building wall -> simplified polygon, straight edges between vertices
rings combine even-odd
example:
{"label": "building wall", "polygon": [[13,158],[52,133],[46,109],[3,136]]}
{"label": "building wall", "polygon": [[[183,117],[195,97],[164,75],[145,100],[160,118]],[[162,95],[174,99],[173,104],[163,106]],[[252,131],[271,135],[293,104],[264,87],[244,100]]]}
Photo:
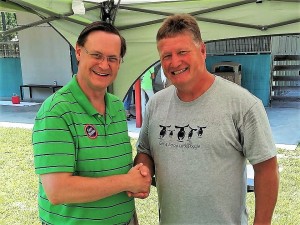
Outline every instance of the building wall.
{"label": "building wall", "polygon": [[264,106],[269,106],[270,100],[270,79],[271,69],[270,65],[271,59],[271,54],[257,54],[255,55],[239,55],[217,56],[208,56],[206,61],[207,69],[211,72],[213,72],[212,69],[213,64],[223,61],[231,61],[239,63],[242,65],[242,77],[241,86],[245,88],[250,92],[257,97],[262,100]]}
{"label": "building wall", "polygon": [[[53,84],[55,79],[59,85],[64,85],[72,78],[72,71],[70,55],[70,48],[68,43],[51,27],[47,24],[43,24],[39,26],[28,28],[19,32],[20,55],[22,72],[22,78],[23,84]],[[35,15],[22,12],[16,14],[19,25],[31,23],[42,19]],[[43,101],[52,93],[50,89],[33,89],[33,101]],[[29,100],[29,92],[28,88],[24,88],[24,100]]]}

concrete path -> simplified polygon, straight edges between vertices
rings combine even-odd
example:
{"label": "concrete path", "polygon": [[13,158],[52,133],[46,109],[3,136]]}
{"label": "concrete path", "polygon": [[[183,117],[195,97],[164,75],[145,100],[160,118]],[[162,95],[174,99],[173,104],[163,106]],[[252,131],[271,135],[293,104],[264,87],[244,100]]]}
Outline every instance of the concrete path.
{"label": "concrete path", "polygon": [[[298,107],[293,108],[289,107],[281,107],[277,106],[275,107],[269,107],[265,109],[267,113],[271,127],[274,139],[277,147],[294,150],[300,142],[300,108]],[[11,127],[22,127],[31,129],[33,125],[35,116],[37,112],[41,105],[23,106],[14,106],[0,105],[0,126]],[[129,133],[131,137],[137,138],[139,133],[140,128],[136,128],[135,120],[130,120],[132,121],[128,121]]]}

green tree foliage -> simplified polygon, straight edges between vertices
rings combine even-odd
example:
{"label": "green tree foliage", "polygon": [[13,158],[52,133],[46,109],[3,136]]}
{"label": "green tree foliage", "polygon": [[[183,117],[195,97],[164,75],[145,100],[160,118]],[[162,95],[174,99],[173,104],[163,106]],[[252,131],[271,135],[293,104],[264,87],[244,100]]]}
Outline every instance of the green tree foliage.
{"label": "green tree foliage", "polygon": [[[17,20],[16,15],[15,13],[5,12],[1,12],[0,27],[0,31],[5,31],[13,28],[17,26]],[[11,40],[17,36],[17,33],[12,33],[4,36],[0,35],[0,42],[10,41]]]}

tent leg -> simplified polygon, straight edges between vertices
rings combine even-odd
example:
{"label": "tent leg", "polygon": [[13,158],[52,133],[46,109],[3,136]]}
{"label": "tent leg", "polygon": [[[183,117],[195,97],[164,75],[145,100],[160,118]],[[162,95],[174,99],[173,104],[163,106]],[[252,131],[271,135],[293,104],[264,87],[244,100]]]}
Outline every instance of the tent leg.
{"label": "tent leg", "polygon": [[141,127],[142,123],[141,105],[141,83],[139,78],[135,83],[134,86],[135,84],[135,100],[136,116],[136,127],[139,128]]}

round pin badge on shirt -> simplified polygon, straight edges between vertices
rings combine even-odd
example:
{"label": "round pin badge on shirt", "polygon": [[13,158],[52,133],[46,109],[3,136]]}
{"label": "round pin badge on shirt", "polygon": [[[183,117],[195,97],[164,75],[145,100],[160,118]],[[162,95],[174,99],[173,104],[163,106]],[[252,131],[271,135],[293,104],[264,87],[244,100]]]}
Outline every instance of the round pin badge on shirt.
{"label": "round pin badge on shirt", "polygon": [[94,139],[98,136],[98,133],[96,129],[93,125],[87,124],[86,126],[85,124],[84,130],[85,128],[85,132],[86,134],[89,138]]}

